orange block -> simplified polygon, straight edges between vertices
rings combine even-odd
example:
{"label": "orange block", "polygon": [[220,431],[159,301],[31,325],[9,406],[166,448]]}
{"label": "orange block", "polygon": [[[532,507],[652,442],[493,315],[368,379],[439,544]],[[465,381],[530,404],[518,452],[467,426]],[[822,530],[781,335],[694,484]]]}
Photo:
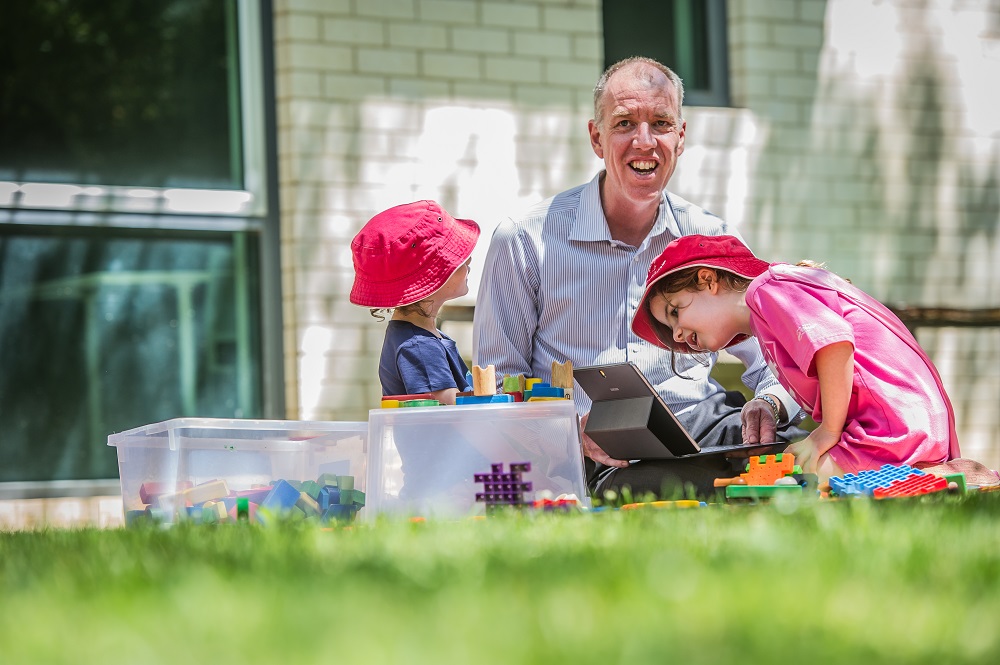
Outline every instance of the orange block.
{"label": "orange block", "polygon": [[779,478],[793,473],[795,463],[793,454],[781,453],[774,455],[762,455],[749,458],[748,463],[748,469],[746,473],[741,474],[741,478],[745,479],[748,485],[758,486],[763,485],[771,485]]}

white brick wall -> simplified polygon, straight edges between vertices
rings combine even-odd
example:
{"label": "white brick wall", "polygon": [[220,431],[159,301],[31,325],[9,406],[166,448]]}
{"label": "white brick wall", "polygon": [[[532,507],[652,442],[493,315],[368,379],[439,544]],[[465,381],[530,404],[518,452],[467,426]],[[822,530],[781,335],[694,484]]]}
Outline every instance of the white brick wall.
{"label": "white brick wall", "polygon": [[[346,300],[353,275],[348,246],[355,231],[376,211],[414,198],[436,198],[453,213],[478,219],[484,228],[479,264],[493,226],[503,216],[589,178],[599,166],[587,143],[586,122],[591,114],[591,89],[602,67],[601,3],[596,0],[277,0],[275,14],[289,418],[359,419],[378,397],[376,366],[384,326]],[[732,109],[687,108],[688,146],[670,188],[738,223],[760,254],[775,260],[819,259],[887,302],[968,307],[1000,306],[1000,121],[995,76],[1000,59],[1000,39],[989,0],[906,2],[902,0],[728,0]],[[958,409],[963,441],[978,458],[1000,467],[1000,331],[924,330],[919,335],[940,366]]]}

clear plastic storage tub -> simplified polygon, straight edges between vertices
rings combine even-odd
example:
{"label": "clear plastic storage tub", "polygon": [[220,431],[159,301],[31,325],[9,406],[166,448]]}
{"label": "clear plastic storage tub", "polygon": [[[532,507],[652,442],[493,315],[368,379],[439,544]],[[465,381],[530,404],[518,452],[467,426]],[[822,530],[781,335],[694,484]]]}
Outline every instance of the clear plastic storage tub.
{"label": "clear plastic storage tub", "polygon": [[521,479],[531,483],[531,491],[525,494],[525,500],[570,496],[589,508],[577,412],[569,399],[527,403],[439,406],[371,410],[369,416],[370,444],[365,517],[371,519],[380,514],[417,517],[460,517],[485,513],[485,503],[476,500],[476,494],[484,491],[482,484],[475,481],[475,473],[490,473],[493,464],[502,464],[505,470],[513,463],[529,463],[530,469]]}
{"label": "clear plastic storage tub", "polygon": [[185,519],[223,523],[238,518],[257,519],[257,507],[265,507],[259,518],[280,513],[293,518],[350,519],[363,507],[366,476],[368,422],[320,422],[194,418],[180,418],[144,426],[108,436],[108,445],[117,447],[123,504],[127,523],[144,517],[167,523]]}

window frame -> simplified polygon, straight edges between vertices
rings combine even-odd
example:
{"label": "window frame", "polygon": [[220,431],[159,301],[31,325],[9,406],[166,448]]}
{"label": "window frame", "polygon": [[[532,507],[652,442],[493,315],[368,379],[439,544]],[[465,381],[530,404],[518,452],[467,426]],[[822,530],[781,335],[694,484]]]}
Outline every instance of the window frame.
{"label": "window frame", "polygon": [[[234,190],[110,186],[58,183],[0,181],[0,224],[9,231],[47,229],[56,233],[59,228],[76,227],[113,230],[154,229],[212,235],[249,231],[259,233],[259,294],[260,382],[262,418],[283,418],[285,407],[277,157],[277,126],[275,104],[273,13],[273,0],[240,1],[236,3],[236,22],[239,38],[240,126],[243,160],[243,189]],[[118,478],[101,480],[68,480],[0,482],[0,499],[27,499],[57,497],[80,497],[116,494],[120,489]]]}

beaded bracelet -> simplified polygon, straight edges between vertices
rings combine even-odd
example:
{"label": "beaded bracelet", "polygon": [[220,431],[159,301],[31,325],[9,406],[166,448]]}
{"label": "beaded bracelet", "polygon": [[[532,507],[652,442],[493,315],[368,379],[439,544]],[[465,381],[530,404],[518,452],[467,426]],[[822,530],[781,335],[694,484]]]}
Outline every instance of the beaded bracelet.
{"label": "beaded bracelet", "polygon": [[761,400],[767,403],[770,407],[776,424],[780,421],[780,406],[776,399],[775,399],[770,395],[765,394],[754,397],[755,400]]}

